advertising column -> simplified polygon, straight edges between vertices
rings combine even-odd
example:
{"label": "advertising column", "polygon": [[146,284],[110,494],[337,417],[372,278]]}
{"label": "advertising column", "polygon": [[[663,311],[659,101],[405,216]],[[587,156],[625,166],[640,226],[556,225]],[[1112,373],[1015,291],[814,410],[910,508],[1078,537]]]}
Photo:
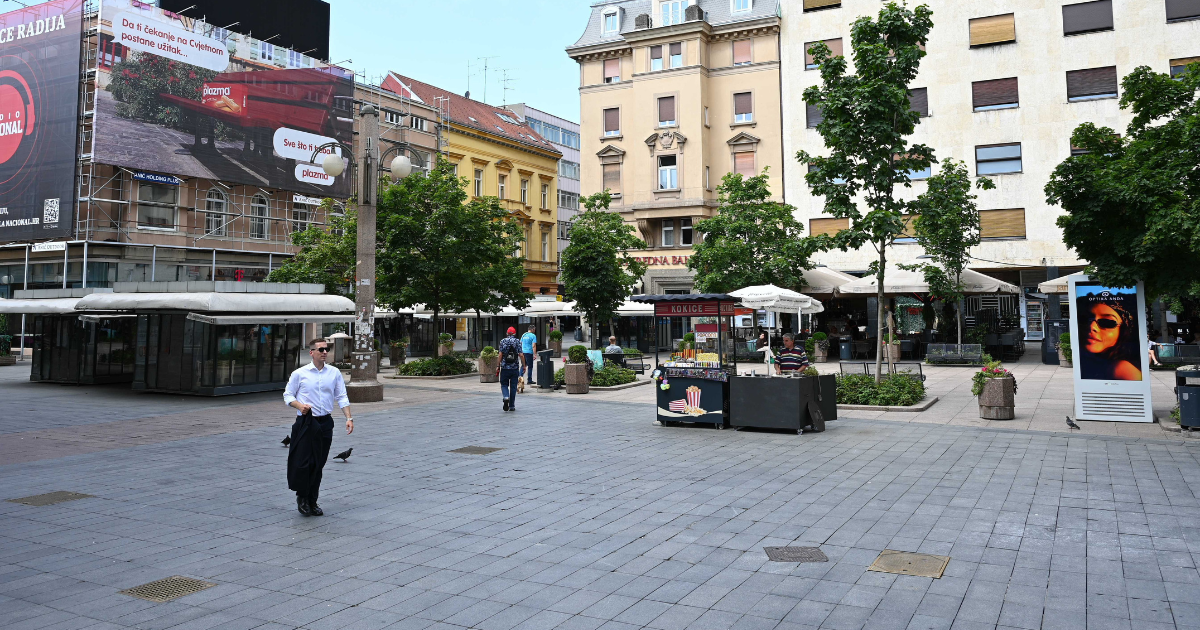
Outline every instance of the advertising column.
{"label": "advertising column", "polygon": [[30,6],[0,15],[0,242],[42,240],[69,237],[72,233],[74,217],[74,185],[80,85],[80,64],[82,0],[58,0]]}
{"label": "advertising column", "polygon": [[1142,285],[1132,288],[1106,287],[1082,275],[1069,277],[1069,294],[1072,300],[1071,323],[1076,417],[1083,420],[1138,422],[1153,422],[1149,368],[1145,297]]}

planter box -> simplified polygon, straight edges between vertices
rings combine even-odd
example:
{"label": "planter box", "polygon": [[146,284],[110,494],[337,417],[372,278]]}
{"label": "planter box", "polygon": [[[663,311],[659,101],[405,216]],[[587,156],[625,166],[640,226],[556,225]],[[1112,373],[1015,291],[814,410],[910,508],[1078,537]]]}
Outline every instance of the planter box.
{"label": "planter box", "polygon": [[1001,420],[1010,420],[1015,418],[1015,380],[1011,378],[995,378],[986,380],[983,391],[979,397],[980,417],[984,419]]}
{"label": "planter box", "polygon": [[812,362],[819,363],[826,363],[828,360],[828,349],[822,349],[818,346],[814,348],[813,358],[812,356]]}
{"label": "planter box", "polygon": [[7,366],[12,366],[16,364],[17,355],[8,354],[0,355],[0,367]]}
{"label": "planter box", "polygon": [[438,356],[446,356],[452,354],[453,350],[453,345],[443,345],[439,344],[438,349]]}
{"label": "planter box", "polygon": [[888,361],[893,363],[901,361],[901,354],[900,345],[896,344],[884,344],[885,354]]}
{"label": "planter box", "polygon": [[587,373],[587,364],[568,364],[564,366],[564,374],[566,382],[567,394],[587,394],[589,390],[590,384]]}
{"label": "planter box", "polygon": [[549,347],[553,352],[552,358],[561,358],[562,354],[562,341],[555,341],[551,340],[549,343]]}
{"label": "planter box", "polygon": [[1072,357],[1067,355],[1059,348],[1058,355],[1059,363],[1060,367],[1069,368],[1073,367]]}
{"label": "planter box", "polygon": [[495,383],[499,381],[498,369],[501,357],[497,356],[491,360],[480,358],[477,361],[480,383]]}
{"label": "planter box", "polygon": [[405,347],[389,346],[389,358],[392,366],[396,366],[404,364],[405,360]]}

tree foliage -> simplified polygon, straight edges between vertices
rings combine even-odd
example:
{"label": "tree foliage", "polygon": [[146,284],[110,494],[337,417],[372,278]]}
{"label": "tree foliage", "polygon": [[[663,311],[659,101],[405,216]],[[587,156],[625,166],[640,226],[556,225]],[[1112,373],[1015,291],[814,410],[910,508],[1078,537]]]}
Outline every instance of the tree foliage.
{"label": "tree foliage", "polygon": [[570,245],[560,254],[560,268],[567,298],[576,301],[576,306],[593,325],[610,320],[617,309],[630,294],[640,278],[646,273],[647,265],[630,256],[628,251],[646,247],[645,242],[635,236],[632,226],[626,224],[619,214],[608,212],[611,196],[607,190],[582,199],[585,210],[572,223]]}
{"label": "tree foliage", "polygon": [[394,309],[423,304],[434,312],[435,320],[443,313],[476,310],[497,310],[504,305],[526,306],[531,296],[523,290],[524,258],[517,256],[524,238],[520,223],[493,197],[467,199],[465,179],[457,178],[449,161],[441,159],[428,174],[415,173],[397,183],[386,186],[380,193],[378,205],[378,302]]}
{"label": "tree foliage", "polygon": [[1200,180],[1200,104],[1196,98],[1200,83],[1200,64],[1193,64],[1179,80],[1140,66],[1123,79],[1120,106],[1135,113],[1122,138],[1114,130],[1088,123],[1078,126],[1072,136],[1072,144],[1085,152],[1069,157],[1057,166],[1045,188],[1048,203],[1060,206],[1066,213],[1057,220],[1065,243],[1090,263],[1089,273],[1108,286],[1132,286],[1143,280],[1150,297],[1168,297],[1173,302],[1200,299]]}
{"label": "tree foliage", "polygon": [[[910,107],[909,86],[917,74],[925,43],[933,24],[931,11],[925,4],[912,9],[890,2],[881,9],[876,20],[863,16],[851,25],[851,47],[856,74],[848,74],[847,59],[835,55],[821,42],[809,49],[821,73],[821,83],[804,91],[805,103],[819,107],[824,117],[815,129],[823,138],[828,155],[823,157],[800,151],[797,160],[811,168],[805,178],[813,193],[825,197],[825,212],[833,217],[847,219],[850,227],[832,236],[817,237],[821,248],[857,249],[870,243],[878,253],[878,260],[871,264],[878,281],[878,317],[880,328],[877,338],[882,344],[884,283],[888,249],[905,229],[904,215],[917,212],[917,202],[896,197],[897,188],[911,186],[910,173],[928,168],[935,160],[933,150],[922,144],[908,144],[919,118],[919,113]],[[882,347],[877,354],[877,365],[882,361]]]}
{"label": "tree foliage", "polygon": [[292,243],[302,249],[269,274],[268,282],[313,283],[324,284],[326,294],[345,295],[354,300],[353,282],[355,278],[357,235],[357,216],[355,211],[349,210],[343,215],[331,214],[333,200],[325,199],[322,206],[326,211],[327,225],[323,227],[312,224],[305,230],[291,234]]}
{"label": "tree foliage", "polygon": [[725,293],[749,286],[769,284],[797,290],[803,285],[803,271],[812,267],[809,258],[812,252],[810,242],[802,237],[803,225],[795,219],[793,206],[771,200],[766,172],[746,179],[740,174],[727,174],[718,188],[720,206],[716,216],[698,222],[694,229],[703,237],[695,247],[688,263],[689,269],[696,271],[695,284],[697,291],[705,293]]}

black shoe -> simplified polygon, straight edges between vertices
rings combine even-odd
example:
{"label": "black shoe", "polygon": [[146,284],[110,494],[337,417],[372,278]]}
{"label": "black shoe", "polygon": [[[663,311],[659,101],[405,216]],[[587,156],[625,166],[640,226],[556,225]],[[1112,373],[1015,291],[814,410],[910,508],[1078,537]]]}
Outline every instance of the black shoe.
{"label": "black shoe", "polygon": [[313,513],[306,498],[297,497],[297,508],[299,512],[302,516],[307,517],[312,516]]}
{"label": "black shoe", "polygon": [[510,411],[516,411],[515,400],[508,405]]}
{"label": "black shoe", "polygon": [[315,501],[310,500],[307,504],[312,516],[323,516],[324,512]]}
{"label": "black shoe", "polygon": [[510,407],[508,400],[504,400],[503,405],[503,411],[508,411]]}

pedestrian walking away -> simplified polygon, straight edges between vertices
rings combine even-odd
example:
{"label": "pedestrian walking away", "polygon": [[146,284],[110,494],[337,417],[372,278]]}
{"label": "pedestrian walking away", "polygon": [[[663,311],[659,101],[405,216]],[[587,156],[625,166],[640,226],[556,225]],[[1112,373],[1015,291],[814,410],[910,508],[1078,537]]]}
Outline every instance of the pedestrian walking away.
{"label": "pedestrian walking away", "polygon": [[507,329],[507,336],[501,340],[499,348],[500,356],[499,375],[504,411],[515,410],[515,406],[517,391],[517,383],[522,373],[525,360],[525,356],[521,351],[521,341],[516,338],[516,330],[513,326]]}
{"label": "pedestrian walking away", "polygon": [[330,345],[324,338],[316,338],[309,342],[309,351],[312,363],[299,368],[292,373],[284,393],[284,400],[287,405],[297,410],[297,417],[292,429],[288,458],[287,477],[289,489],[296,492],[298,512],[304,516],[322,516],[324,512],[317,503],[322,475],[331,448],[334,424],[332,414],[335,407],[340,409],[346,420],[347,436],[353,432],[354,426],[343,376],[339,369],[326,364]]}
{"label": "pedestrian walking away", "polygon": [[526,383],[530,385],[536,384],[533,378],[534,355],[537,349],[536,325],[530,325],[527,332],[520,338],[523,363],[523,373],[528,372],[525,375]]}

